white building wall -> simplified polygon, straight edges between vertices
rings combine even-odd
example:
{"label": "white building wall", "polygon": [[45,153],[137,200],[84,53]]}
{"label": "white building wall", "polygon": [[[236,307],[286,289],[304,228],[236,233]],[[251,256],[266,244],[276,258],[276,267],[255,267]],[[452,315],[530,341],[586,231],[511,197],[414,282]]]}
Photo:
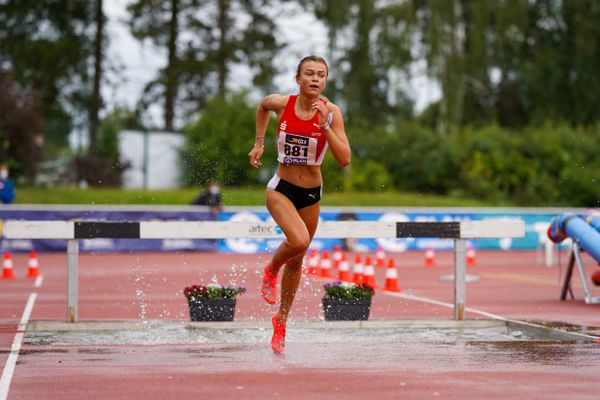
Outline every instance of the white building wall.
{"label": "white building wall", "polygon": [[[180,168],[180,151],[183,147],[185,140],[184,135],[170,132],[148,132],[148,136],[147,189],[165,189],[181,187],[182,176]],[[144,132],[138,131],[121,131],[119,135],[119,149],[122,162],[129,162],[131,166],[123,173],[123,187],[127,189],[144,189]]]}

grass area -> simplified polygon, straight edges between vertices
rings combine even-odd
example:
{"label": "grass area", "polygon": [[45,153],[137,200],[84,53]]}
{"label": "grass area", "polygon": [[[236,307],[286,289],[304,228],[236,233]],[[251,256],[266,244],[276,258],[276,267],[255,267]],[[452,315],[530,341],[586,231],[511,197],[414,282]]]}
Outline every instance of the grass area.
{"label": "grass area", "polygon": [[[184,188],[173,190],[147,191],[94,188],[83,189],[71,188],[56,188],[48,189],[25,187],[18,187],[15,203],[19,204],[91,204],[95,205],[118,204],[173,205],[187,205],[199,194],[200,190],[195,188]],[[424,207],[428,206],[449,207],[477,207],[507,205],[470,199],[414,193],[398,192],[394,191],[377,193],[351,192],[341,192],[325,193],[321,204],[325,206],[373,206]],[[224,205],[255,206],[264,206],[264,188],[224,188],[223,193]]]}

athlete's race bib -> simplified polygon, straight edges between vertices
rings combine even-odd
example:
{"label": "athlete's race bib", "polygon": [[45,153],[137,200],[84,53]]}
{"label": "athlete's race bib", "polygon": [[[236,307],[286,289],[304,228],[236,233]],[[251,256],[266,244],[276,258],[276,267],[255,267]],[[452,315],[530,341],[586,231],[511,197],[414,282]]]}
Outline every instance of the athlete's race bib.
{"label": "athlete's race bib", "polygon": [[308,137],[291,134],[281,131],[279,135],[278,144],[278,161],[284,164],[315,165],[316,163],[317,145],[318,142],[316,138],[308,138]]}

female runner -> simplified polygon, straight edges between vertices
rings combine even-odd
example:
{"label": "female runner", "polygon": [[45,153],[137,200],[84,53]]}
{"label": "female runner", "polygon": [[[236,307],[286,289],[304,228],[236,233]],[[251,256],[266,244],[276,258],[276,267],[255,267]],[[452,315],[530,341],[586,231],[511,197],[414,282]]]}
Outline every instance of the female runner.
{"label": "female runner", "polygon": [[266,206],[272,217],[282,230],[286,238],[275,252],[263,271],[262,296],[269,304],[275,304],[278,272],[285,265],[282,278],[279,312],[272,317],[273,331],[271,346],[275,352],[283,352],[285,345],[286,323],[301,277],[303,259],[317,228],[322,190],[322,179],[320,166],[328,146],[336,160],[343,168],[351,162],[351,151],[345,131],[342,113],[338,107],[321,96],[328,76],[328,67],[323,57],[309,56],[300,61],[295,79],[299,87],[299,94],[292,95],[271,94],[263,98],[257,109],[255,145],[249,154],[250,166],[260,168],[264,145],[264,139],[271,112],[275,112],[279,120],[277,145],[278,151],[278,170],[266,187]]}

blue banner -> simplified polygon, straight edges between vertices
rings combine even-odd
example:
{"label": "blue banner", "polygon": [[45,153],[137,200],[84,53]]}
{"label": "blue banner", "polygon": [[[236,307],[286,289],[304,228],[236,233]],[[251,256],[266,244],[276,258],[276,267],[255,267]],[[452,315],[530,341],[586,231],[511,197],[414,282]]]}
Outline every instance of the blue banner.
{"label": "blue banner", "polygon": [[[342,220],[400,222],[434,222],[471,221],[491,219],[522,220],[526,223],[526,233],[524,238],[518,238],[480,239],[472,241],[473,247],[481,249],[501,249],[505,250],[524,249],[536,249],[545,236],[545,231],[555,213],[531,213],[458,212],[454,211],[410,212],[395,211],[377,212],[364,212],[358,211],[347,212],[321,210],[320,221],[338,221]],[[345,248],[351,247],[355,251],[375,251],[379,245],[387,252],[402,252],[412,250],[422,250],[430,247],[437,250],[452,249],[453,241],[449,239],[421,238],[381,239],[363,239],[347,240],[341,239],[314,239],[310,248],[321,250],[332,250],[337,244]],[[218,241],[218,250],[222,252],[247,253],[268,252],[273,251],[281,243],[281,239],[224,239]],[[219,220],[228,221],[273,222],[269,212],[241,211],[239,212],[224,212],[220,214]]]}

